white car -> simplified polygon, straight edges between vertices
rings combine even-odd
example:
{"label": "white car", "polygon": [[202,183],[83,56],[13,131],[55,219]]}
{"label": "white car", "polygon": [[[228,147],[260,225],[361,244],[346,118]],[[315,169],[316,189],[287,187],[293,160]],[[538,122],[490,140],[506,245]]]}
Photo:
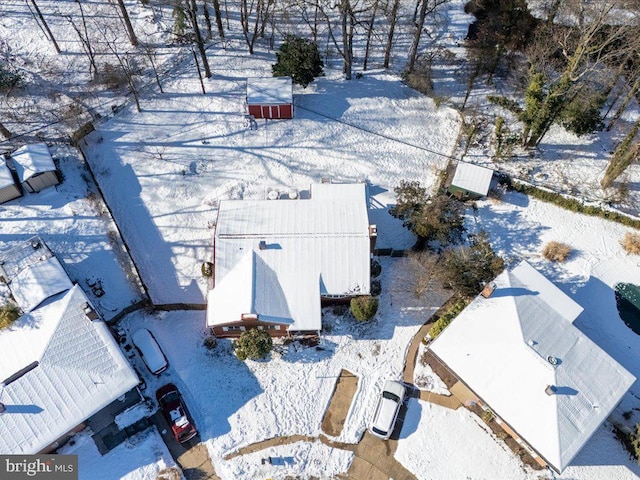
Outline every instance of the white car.
{"label": "white car", "polygon": [[400,408],[403,403],[406,392],[406,388],[403,383],[391,380],[387,380],[378,401],[375,413],[372,418],[368,429],[371,434],[385,440],[389,439],[394,429],[395,424]]}
{"label": "white car", "polygon": [[168,363],[166,358],[159,346],[154,336],[146,329],[139,329],[134,332],[132,336],[132,340],[136,348],[150,372],[155,375],[158,375],[168,368]]}

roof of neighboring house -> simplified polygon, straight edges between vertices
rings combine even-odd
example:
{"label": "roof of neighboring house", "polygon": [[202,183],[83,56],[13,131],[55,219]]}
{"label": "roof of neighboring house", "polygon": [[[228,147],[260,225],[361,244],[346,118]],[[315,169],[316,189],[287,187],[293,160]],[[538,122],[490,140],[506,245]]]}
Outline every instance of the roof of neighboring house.
{"label": "roof of neighboring house", "polygon": [[[320,308],[320,295],[368,294],[370,286],[369,226],[365,185],[322,184],[311,186],[311,199],[291,200],[229,200],[220,202],[215,238],[215,271],[216,287],[210,294],[208,322],[210,326],[240,320],[239,313],[258,313],[261,319],[283,323],[293,322],[291,330],[317,330],[321,329]],[[260,241],[265,241],[265,249],[260,249]]]}
{"label": "roof of neighboring house", "polygon": [[24,312],[28,312],[34,309],[44,301],[54,295],[70,289],[73,285],[59,261],[53,256],[29,266],[23,270],[11,280],[9,286],[14,297],[17,303]]}
{"label": "roof of neighboring house", "polygon": [[291,77],[251,77],[247,79],[247,104],[293,104],[293,99],[292,81]]}
{"label": "roof of neighboring house", "polygon": [[0,158],[0,189],[9,186],[14,186],[15,184],[13,177],[10,170]]}
{"label": "roof of neighboring house", "polygon": [[0,331],[0,381],[0,398],[6,409],[0,416],[0,451],[9,454],[32,454],[40,451],[85,420],[137,385],[138,379],[102,320],[88,320],[84,310],[89,301],[79,286],[75,286],[58,299],[20,317],[10,328]]}
{"label": "roof of neighboring house", "polygon": [[[457,375],[554,468],[561,471],[569,464],[594,432],[607,417],[636,379],[632,375],[572,324],[583,309],[525,261],[511,271],[504,271],[495,280],[496,288],[489,298],[477,297],[440,335],[431,345],[432,351],[452,369]],[[545,391],[548,385],[556,387],[556,394],[548,395]]]}
{"label": "roof of neighboring house", "polygon": [[494,171],[491,169],[461,161],[457,164],[455,173],[451,185],[480,195],[487,195]]}
{"label": "roof of neighboring house", "polygon": [[12,156],[18,177],[21,183],[26,181],[36,174],[56,170],[56,168],[47,146],[45,143],[38,143],[25,145],[14,152]]}

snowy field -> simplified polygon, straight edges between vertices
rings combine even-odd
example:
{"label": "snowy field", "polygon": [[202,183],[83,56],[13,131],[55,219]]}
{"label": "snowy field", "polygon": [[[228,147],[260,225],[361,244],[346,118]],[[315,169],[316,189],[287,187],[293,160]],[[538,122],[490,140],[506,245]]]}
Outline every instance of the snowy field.
{"label": "snowy field", "polygon": [[79,478],[89,480],[163,480],[161,473],[166,469],[174,467],[179,470],[157,430],[153,427],[128,439],[123,443],[103,456],[99,452],[92,439],[86,432],[74,436],[74,445],[66,444],[57,453],[78,455],[79,465]]}

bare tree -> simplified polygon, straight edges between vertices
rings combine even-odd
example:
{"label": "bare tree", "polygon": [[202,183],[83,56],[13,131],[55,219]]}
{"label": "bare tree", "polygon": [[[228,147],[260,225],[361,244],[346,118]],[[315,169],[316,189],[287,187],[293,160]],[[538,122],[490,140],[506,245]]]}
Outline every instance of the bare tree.
{"label": "bare tree", "polygon": [[393,4],[391,10],[389,14],[389,32],[388,32],[383,64],[384,68],[389,68],[390,59],[393,42],[393,40],[397,19],[397,15],[399,7],[399,0],[393,0]]}
{"label": "bare tree", "polygon": [[89,35],[83,8],[80,0],[75,0],[78,5],[80,10],[83,28],[82,31],[76,24],[71,16],[66,16],[67,20],[73,28],[81,42],[82,46],[90,61],[90,74],[98,71],[95,59],[95,55]]}
{"label": "bare tree", "polygon": [[449,0],[421,0],[419,13],[416,19],[415,26],[416,26],[412,43],[410,50],[408,63],[407,66],[407,70],[410,74],[413,71],[418,53],[421,36],[423,31],[426,18],[432,13],[441,5],[451,1]]}
{"label": "bare tree", "polygon": [[363,10],[356,10],[350,0],[340,0],[337,6],[339,12],[340,20],[341,40],[339,44],[334,33],[335,26],[332,23],[330,15],[323,6],[319,5],[319,9],[326,21],[328,29],[328,34],[338,52],[343,59],[343,72],[345,75],[345,79],[350,80],[352,77],[353,53],[353,37],[355,32],[356,20],[356,15]]}
{"label": "bare tree", "polygon": [[2,134],[5,139],[9,139],[12,135],[12,134],[0,121],[0,134]]}
{"label": "bare tree", "polygon": [[374,0],[371,16],[369,22],[367,26],[367,34],[365,52],[363,62],[363,70],[367,71],[367,66],[370,50],[371,39],[373,34],[377,11],[378,11],[379,0]]}
{"label": "bare tree", "polygon": [[[55,49],[58,54],[62,52],[61,51],[53,34],[50,29],[35,0],[30,0],[31,4],[32,4],[41,23],[46,32],[46,34],[53,44]],[[29,5],[27,2],[27,6]]]}
{"label": "bare tree", "polygon": [[118,6],[127,31],[130,42],[132,46],[138,46],[138,41],[134,31],[127,11],[123,0],[116,0]]}
{"label": "bare tree", "polygon": [[219,37],[223,39],[225,38],[225,37],[222,20],[222,15],[219,0],[212,0],[215,15],[216,25],[218,32]]}
{"label": "bare tree", "polygon": [[206,0],[203,0],[202,3],[203,17],[204,15],[205,22],[207,29],[207,40],[211,40],[212,36],[212,25],[209,12],[208,7]]}
{"label": "bare tree", "polygon": [[267,23],[272,15],[275,4],[275,0],[240,0],[240,16],[243,34],[250,54],[254,54],[254,47],[257,37],[263,34]]}
{"label": "bare tree", "polygon": [[208,61],[206,55],[204,44],[200,31],[197,20],[197,9],[196,5],[195,0],[188,0],[188,9],[189,17],[191,21],[195,36],[197,46],[201,57],[206,78],[210,78],[212,76]]}
{"label": "bare tree", "polygon": [[160,91],[160,93],[164,93],[160,78],[155,61],[156,54],[154,49],[147,45],[144,50],[145,54],[147,57],[153,70],[155,79]]}

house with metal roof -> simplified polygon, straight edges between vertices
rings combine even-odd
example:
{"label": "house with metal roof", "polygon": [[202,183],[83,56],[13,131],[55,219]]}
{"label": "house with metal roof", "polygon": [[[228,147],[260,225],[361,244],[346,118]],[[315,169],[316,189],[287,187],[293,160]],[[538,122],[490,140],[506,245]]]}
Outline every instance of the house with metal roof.
{"label": "house with metal roof", "polygon": [[86,420],[137,386],[139,379],[93,306],[80,287],[72,284],[61,265],[38,236],[0,255],[0,264],[3,277],[24,314],[10,326],[0,331],[0,452],[8,454],[32,454],[53,451],[74,433],[84,428]]}
{"label": "house with metal roof", "polygon": [[524,260],[514,270],[502,272],[430,345],[431,352],[454,373],[467,388],[470,398],[493,412],[499,424],[527,449],[538,462],[560,472],[566,468],[597,429],[606,419],[635,381],[635,377],[572,324],[583,309]]}
{"label": "house with metal roof", "polygon": [[375,234],[368,221],[366,184],[334,184],[326,183],[311,185],[310,198],[289,200],[228,200],[220,202],[214,240],[214,288],[208,292],[207,324],[217,336],[235,336],[252,327],[262,328],[276,337],[294,333],[318,333],[321,329],[321,302],[338,299],[348,299],[357,295],[368,295],[370,291],[370,257]]}
{"label": "house with metal roof", "polygon": [[455,171],[454,176],[448,189],[450,193],[459,198],[464,200],[469,199],[478,199],[488,194],[490,187],[494,171],[488,168],[461,161],[457,165]]}
{"label": "house with metal roof", "polygon": [[32,193],[39,192],[47,187],[58,185],[60,182],[55,164],[47,146],[45,143],[39,143],[25,145],[17,150],[11,155],[18,177],[19,181],[25,190]]}

